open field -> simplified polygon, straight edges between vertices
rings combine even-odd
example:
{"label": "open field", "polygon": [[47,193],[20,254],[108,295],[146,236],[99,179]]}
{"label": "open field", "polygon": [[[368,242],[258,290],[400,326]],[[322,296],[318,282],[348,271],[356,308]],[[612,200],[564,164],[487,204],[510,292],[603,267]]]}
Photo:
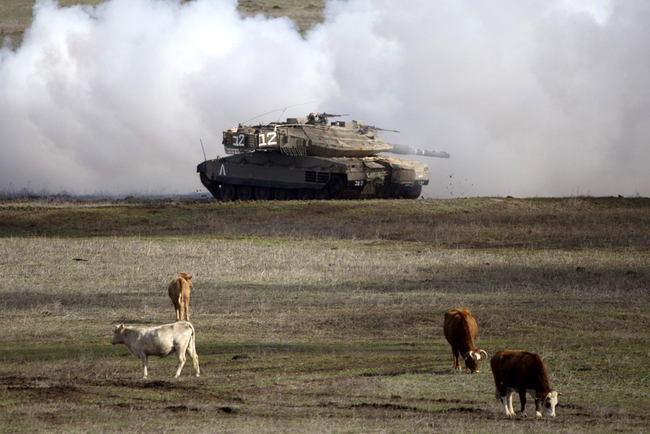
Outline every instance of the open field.
{"label": "open field", "polygon": [[[565,199],[487,199],[238,203],[222,204],[210,201],[124,201],[102,202],[12,201],[0,203],[0,328],[0,432],[489,432],[644,432],[650,419],[649,352],[650,313],[650,200],[642,198],[569,198]],[[476,375],[452,372],[452,354],[442,334],[443,312],[454,306],[470,307],[479,324],[478,346],[493,354],[504,347],[539,352],[548,367],[551,385],[563,392],[555,421],[534,420],[528,403],[528,417],[506,420],[494,395],[494,385],[488,364]],[[124,346],[110,346],[113,323],[154,325],[171,322],[175,314],[166,293],[167,284],[182,270],[194,275],[190,309],[203,374],[196,379],[190,362],[179,380],[172,380],[176,358],[150,358],[149,381],[143,381],[140,363]]]}

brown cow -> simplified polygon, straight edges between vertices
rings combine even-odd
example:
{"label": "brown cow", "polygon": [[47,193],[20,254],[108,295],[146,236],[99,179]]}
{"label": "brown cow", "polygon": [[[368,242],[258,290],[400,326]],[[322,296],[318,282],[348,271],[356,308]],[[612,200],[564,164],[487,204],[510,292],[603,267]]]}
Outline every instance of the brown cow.
{"label": "brown cow", "polygon": [[555,408],[558,402],[558,396],[563,393],[551,390],[549,383],[545,366],[538,354],[523,351],[503,350],[496,353],[491,360],[491,366],[494,378],[496,390],[496,397],[501,400],[507,417],[515,416],[512,404],[512,394],[518,391],[521,404],[521,413],[523,416],[526,400],[526,393],[530,394],[535,400],[536,416],[555,417]]}
{"label": "brown cow", "polygon": [[451,346],[454,359],[454,363],[453,367],[456,371],[461,369],[459,359],[459,355],[463,357],[467,371],[472,372],[479,372],[479,361],[481,358],[481,353],[488,357],[487,353],[481,349],[477,349],[474,344],[478,331],[477,324],[469,309],[463,309],[457,308],[449,310],[445,313],[444,326],[444,333],[447,340]]}
{"label": "brown cow", "polygon": [[184,272],[172,281],[168,288],[168,294],[174,306],[176,315],[176,321],[183,321],[183,313],[184,311],[186,320],[190,321],[189,312],[189,302],[192,283],[191,281],[192,276]]}

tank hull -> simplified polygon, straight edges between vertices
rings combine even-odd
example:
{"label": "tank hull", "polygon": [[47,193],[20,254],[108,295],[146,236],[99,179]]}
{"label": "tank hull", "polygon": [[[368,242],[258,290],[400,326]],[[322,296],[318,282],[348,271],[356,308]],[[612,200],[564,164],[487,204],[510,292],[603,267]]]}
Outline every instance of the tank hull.
{"label": "tank hull", "polygon": [[429,181],[428,167],[424,163],[393,157],[376,156],[362,157],[339,157],[295,156],[269,152],[251,152],[232,155],[202,162],[197,167],[202,183],[215,198],[223,201],[244,200],[330,199],[383,198],[418,198],[423,185],[427,185]]}

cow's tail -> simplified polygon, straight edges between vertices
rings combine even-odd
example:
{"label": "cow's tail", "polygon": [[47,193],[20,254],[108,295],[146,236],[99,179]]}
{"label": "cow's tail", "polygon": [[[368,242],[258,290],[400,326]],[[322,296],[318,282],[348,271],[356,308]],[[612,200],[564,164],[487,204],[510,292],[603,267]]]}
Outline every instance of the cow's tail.
{"label": "cow's tail", "polygon": [[191,334],[188,346],[188,350],[191,354],[195,354],[196,353],[195,342],[195,330],[193,326],[190,322],[187,322],[190,328],[192,333]]}
{"label": "cow's tail", "polygon": [[197,378],[200,374],[200,370],[199,365],[198,355],[196,351],[195,339],[196,333],[195,335],[195,330],[192,324],[188,322],[192,332],[190,338],[188,350],[192,359]]}

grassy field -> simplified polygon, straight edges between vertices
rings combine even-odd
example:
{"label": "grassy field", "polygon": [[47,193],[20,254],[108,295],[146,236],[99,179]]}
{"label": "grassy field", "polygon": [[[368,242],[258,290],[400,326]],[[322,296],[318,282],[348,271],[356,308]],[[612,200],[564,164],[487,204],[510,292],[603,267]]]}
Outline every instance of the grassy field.
{"label": "grassy field", "polygon": [[[650,401],[648,357],[650,322],[650,200],[642,198],[487,199],[218,203],[211,201],[9,201],[0,203],[0,328],[0,432],[482,432],[648,432]],[[453,372],[451,351],[442,334],[443,311],[456,306],[470,307],[479,324],[478,346],[493,354],[504,347],[539,352],[548,368],[551,385],[563,392],[554,421],[535,420],[529,403],[527,418],[505,419],[496,399],[489,365],[475,375]],[[191,363],[186,365],[180,379],[172,380],[176,358],[150,359],[149,380],[143,382],[140,362],[123,347],[109,345],[114,323],[153,325],[171,322],[175,315],[165,287],[183,270],[195,275],[190,307],[203,375],[194,378]]]}
{"label": "grassy field", "polygon": [[[322,14],[324,7],[324,0],[240,0],[238,8],[243,15],[252,16],[260,14],[270,17],[288,16],[295,22],[302,34],[316,23],[322,21]],[[23,32],[32,22],[32,10],[36,0],[1,0],[0,5],[0,47],[5,37],[10,39],[12,46],[17,47],[22,40]],[[97,5],[105,0],[58,0],[59,6],[66,7],[74,5]],[[191,0],[180,0],[183,4]]]}

